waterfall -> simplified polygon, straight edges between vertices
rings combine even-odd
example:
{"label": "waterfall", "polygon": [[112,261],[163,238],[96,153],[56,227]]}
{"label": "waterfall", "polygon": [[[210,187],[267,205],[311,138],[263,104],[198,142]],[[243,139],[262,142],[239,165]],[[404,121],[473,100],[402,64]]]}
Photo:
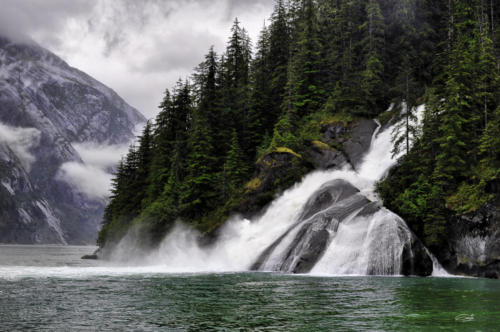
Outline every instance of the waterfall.
{"label": "waterfall", "polygon": [[[391,153],[392,147],[391,135],[393,126],[381,131],[380,123],[379,128],[375,131],[370,148],[357,172],[352,170],[329,173],[338,180],[324,183],[314,195],[308,198],[301,215],[297,216],[289,229],[262,253],[252,267],[257,270],[336,275],[370,275],[429,274],[432,270],[432,262],[417,239],[399,216],[380,206],[374,190],[375,183],[382,178],[396,162]],[[341,197],[338,190],[351,192]],[[329,197],[325,206],[325,194]]]}
{"label": "waterfall", "polygon": [[[356,171],[347,166],[340,170],[315,171],[273,201],[264,214],[251,220],[235,216],[225,224],[216,243],[210,247],[200,248],[196,241],[198,234],[179,224],[164,240],[156,251],[140,257],[135,263],[164,266],[168,270],[174,272],[226,271],[240,271],[253,270],[342,275],[389,275],[422,273],[415,270],[415,263],[424,260],[423,265],[432,272],[432,263],[420,241],[415,237],[401,218],[381,206],[374,190],[375,183],[383,177],[396,162],[391,153],[392,148],[391,135],[394,125],[384,129],[380,124],[373,136],[370,148]],[[114,253],[112,259],[130,262],[130,247],[125,238]]]}

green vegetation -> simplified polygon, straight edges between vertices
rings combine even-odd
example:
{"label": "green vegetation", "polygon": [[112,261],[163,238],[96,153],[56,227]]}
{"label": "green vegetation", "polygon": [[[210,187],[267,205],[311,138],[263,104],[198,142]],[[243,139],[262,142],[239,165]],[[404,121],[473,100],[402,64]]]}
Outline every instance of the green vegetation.
{"label": "green vegetation", "polygon": [[425,96],[427,107],[424,119],[423,131],[412,150],[403,157],[400,164],[378,188],[386,205],[404,217],[431,248],[439,249],[443,244],[453,216],[476,211],[495,196],[488,188],[490,184],[499,179],[500,159],[498,138],[500,134],[499,117],[500,92],[498,51],[500,45],[492,43],[499,32],[497,26],[498,16],[491,16],[494,12],[493,3],[479,1],[451,1],[444,17],[448,23],[445,36],[438,49],[435,65],[439,70]]}
{"label": "green vegetation", "polygon": [[[500,155],[500,105],[499,100],[500,12],[487,0],[278,0],[268,26],[264,27],[253,53],[247,33],[236,19],[225,52],[218,56],[212,48],[189,80],[179,82],[171,92],[167,90],[157,118],[147,126],[138,141],[118,167],[114,180],[111,200],[106,210],[99,245],[120,239],[132,226],[139,226],[146,242],[156,243],[180,219],[207,234],[212,233],[234,210],[252,211],[244,205],[263,207],[280,191],[292,184],[307,170],[302,163],[309,147],[341,149],[321,142],[322,128],[337,123],[346,126],[361,117],[377,117],[385,123],[396,113],[407,119],[395,138],[396,150],[404,152],[400,165],[392,171],[388,179],[378,185],[387,206],[404,217],[429,246],[441,246],[450,215],[474,211],[491,198],[489,184],[499,179]],[[270,187],[259,172],[270,171],[265,163],[283,162],[272,159],[274,151],[287,155],[292,168],[277,174]],[[415,106],[422,102],[427,104],[423,127],[418,131],[412,126]],[[391,103],[408,106],[406,113],[396,106],[391,113],[383,112]],[[412,137],[416,138],[410,151]]]}

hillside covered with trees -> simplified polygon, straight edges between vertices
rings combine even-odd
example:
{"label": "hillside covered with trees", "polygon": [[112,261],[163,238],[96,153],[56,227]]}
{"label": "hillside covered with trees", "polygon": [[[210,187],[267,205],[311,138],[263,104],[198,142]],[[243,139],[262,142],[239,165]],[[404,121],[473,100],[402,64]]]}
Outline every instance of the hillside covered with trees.
{"label": "hillside covered with trees", "polygon": [[[106,209],[99,241],[100,246],[117,241],[134,226],[138,226],[145,244],[157,244],[179,219],[207,235],[212,235],[231,213],[240,211],[250,193],[261,185],[255,177],[256,165],[276,150],[304,160],[303,151],[317,142],[321,126],[326,123],[351,121],[361,118],[378,118],[383,123],[396,116],[407,120],[399,132],[394,134],[397,149],[404,152],[398,165],[378,187],[386,206],[403,217],[429,248],[437,250],[442,246],[453,216],[473,212],[497,198],[500,175],[500,6],[489,0],[278,0],[271,17],[254,46],[239,21],[235,20],[226,49],[221,55],[211,49],[189,79],[182,80],[170,91],[166,90],[158,117],[146,126],[141,136],[120,164],[114,178],[111,200]],[[303,173],[313,168],[306,159],[300,172],[277,180],[272,192],[260,193],[256,204],[262,208]],[[421,129],[412,126],[416,105],[427,104]],[[385,112],[391,104],[397,105],[389,112]],[[408,105],[406,113],[398,105]]]}

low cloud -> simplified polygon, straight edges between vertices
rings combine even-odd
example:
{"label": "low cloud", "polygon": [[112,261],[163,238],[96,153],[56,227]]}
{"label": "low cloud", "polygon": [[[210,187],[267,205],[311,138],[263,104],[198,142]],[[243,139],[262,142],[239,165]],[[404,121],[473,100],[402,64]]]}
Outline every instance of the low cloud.
{"label": "low cloud", "polygon": [[93,166],[104,170],[115,166],[121,158],[123,156],[127,153],[129,147],[127,144],[121,145],[99,145],[95,143],[75,143],[72,144],[75,149],[79,154],[85,164]]}
{"label": "low cloud", "polygon": [[36,159],[30,151],[33,148],[39,145],[41,136],[40,131],[34,128],[11,127],[0,123],[0,144],[6,144],[14,153],[19,160],[26,171],[30,170],[32,164]]}
{"label": "low cloud", "polygon": [[128,145],[99,145],[95,143],[74,143],[73,145],[84,163],[74,162],[68,162],[63,164],[58,173],[58,179],[66,182],[78,191],[84,194],[91,199],[105,199],[109,197],[111,181],[113,176],[112,171],[121,158],[127,153]]}
{"label": "low cloud", "polygon": [[66,182],[80,192],[92,199],[106,199],[109,195],[109,191],[112,175],[108,173],[104,170],[98,167],[74,162],[63,163],[58,174],[58,178]]}

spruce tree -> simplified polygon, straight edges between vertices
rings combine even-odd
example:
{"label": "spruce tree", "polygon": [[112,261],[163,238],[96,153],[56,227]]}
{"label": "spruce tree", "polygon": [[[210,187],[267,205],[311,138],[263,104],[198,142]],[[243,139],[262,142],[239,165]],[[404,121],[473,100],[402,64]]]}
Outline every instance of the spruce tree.
{"label": "spruce tree", "polygon": [[146,202],[142,202],[146,199],[147,195],[150,178],[150,173],[152,164],[153,154],[153,148],[152,127],[151,122],[148,121],[145,126],[143,130],[142,134],[139,138],[139,145],[137,151],[137,172],[135,181],[136,181],[135,185],[137,189],[135,199],[140,207],[138,211],[145,207]]}
{"label": "spruce tree", "polygon": [[223,178],[224,192],[226,195],[231,192],[239,188],[242,184],[245,178],[248,174],[248,169],[245,162],[238,138],[237,132],[233,129],[230,148],[227,154],[224,166],[223,173]]}
{"label": "spruce tree", "polygon": [[[250,105],[249,99],[250,95],[249,87],[251,51],[251,44],[247,33],[240,25],[239,19],[235,19],[233,26],[231,30],[232,33],[227,46],[225,55],[221,60],[220,78],[221,96],[219,103],[221,110],[221,115],[225,121],[222,128],[224,137],[231,137],[233,127],[237,130],[239,137],[242,142],[242,147],[246,150],[250,148],[250,143],[246,141],[248,126],[248,116]],[[224,149],[230,148],[228,142],[224,142]]]}
{"label": "spruce tree", "polygon": [[407,154],[409,153],[411,141],[415,139],[418,131],[417,124],[417,118],[416,114],[417,102],[416,100],[417,96],[415,92],[417,89],[413,74],[409,56],[405,56],[403,62],[400,72],[397,78],[398,85],[395,90],[398,91],[399,97],[395,99],[397,104],[394,107],[401,110],[402,120],[397,127],[394,128],[393,137],[393,155],[397,155],[402,149]]}
{"label": "spruce tree", "polygon": [[385,83],[383,79],[384,71],[383,59],[384,41],[385,26],[378,0],[369,0],[366,6],[367,21],[360,26],[365,32],[365,37],[363,41],[365,57],[364,64],[364,70],[361,74],[361,87],[364,103],[362,114],[373,115],[380,113],[379,107],[385,107],[385,105],[380,105],[380,101],[384,99],[384,95],[386,91],[385,87]]}
{"label": "spruce tree", "polygon": [[[213,47],[211,47],[204,60],[196,69],[194,76],[194,85],[196,92],[195,100],[197,107],[196,113],[202,114],[206,122],[206,134],[210,136],[213,147],[213,156],[217,159],[223,160],[225,156],[226,137],[225,135],[227,123],[224,118],[225,114],[220,102],[221,96],[221,81],[219,69],[218,57]],[[217,161],[217,165],[221,165],[223,161],[221,162]]]}
{"label": "spruce tree", "polygon": [[320,50],[316,11],[314,1],[310,0],[303,1],[302,15],[299,26],[297,45],[297,51],[294,55],[293,60],[292,71],[289,83],[291,91],[291,101],[285,100],[285,109],[290,108],[286,103],[292,102],[292,113],[288,115],[293,124],[303,117],[319,110],[324,97],[325,91],[318,85],[318,81],[321,75]]}
{"label": "spruce tree", "polygon": [[170,154],[173,148],[173,144],[175,140],[175,133],[173,125],[174,114],[171,95],[168,89],[165,92],[163,100],[159,107],[160,111],[156,118],[153,128],[153,154],[148,191],[147,196],[147,202],[151,203],[157,199],[163,191],[168,178],[170,163]]}
{"label": "spruce tree", "polygon": [[440,145],[440,152],[436,158],[436,167],[434,175],[439,183],[448,191],[453,182],[460,182],[466,177],[469,171],[466,165],[476,159],[472,146],[476,140],[474,127],[477,120],[475,108],[474,63],[478,49],[478,40],[474,38],[477,33],[477,23],[474,19],[473,6],[454,0],[454,23],[452,27],[454,34],[449,55],[449,64],[446,68],[446,78],[444,88],[444,100],[443,111],[440,116],[439,136],[434,139]]}
{"label": "spruce tree", "polygon": [[275,121],[274,116],[273,105],[275,102],[271,87],[272,83],[269,79],[272,73],[270,65],[271,58],[270,56],[269,33],[268,29],[264,27],[261,33],[257,46],[256,54],[251,67],[251,78],[252,84],[251,107],[248,116],[248,127],[247,134],[249,135],[247,139],[250,147],[249,154],[253,157],[256,151],[255,147],[261,143],[263,135]]}
{"label": "spruce tree", "polygon": [[182,190],[180,196],[182,216],[193,217],[198,213],[203,211],[207,211],[210,206],[213,206],[214,200],[217,196],[216,187],[216,160],[212,143],[212,139],[207,118],[200,108],[194,114],[193,127],[188,140],[189,153],[186,159],[186,164],[185,168],[186,176],[182,183]]}
{"label": "spruce tree", "polygon": [[287,21],[287,13],[283,0],[278,0],[271,18],[271,23],[268,36],[269,52],[267,56],[270,74],[268,80],[270,77],[270,95],[269,99],[271,103],[268,112],[268,118],[264,125],[265,131],[272,131],[274,124],[281,114],[281,108],[286,92],[286,86],[288,79],[288,68],[290,60],[291,46],[292,37],[290,24]]}

